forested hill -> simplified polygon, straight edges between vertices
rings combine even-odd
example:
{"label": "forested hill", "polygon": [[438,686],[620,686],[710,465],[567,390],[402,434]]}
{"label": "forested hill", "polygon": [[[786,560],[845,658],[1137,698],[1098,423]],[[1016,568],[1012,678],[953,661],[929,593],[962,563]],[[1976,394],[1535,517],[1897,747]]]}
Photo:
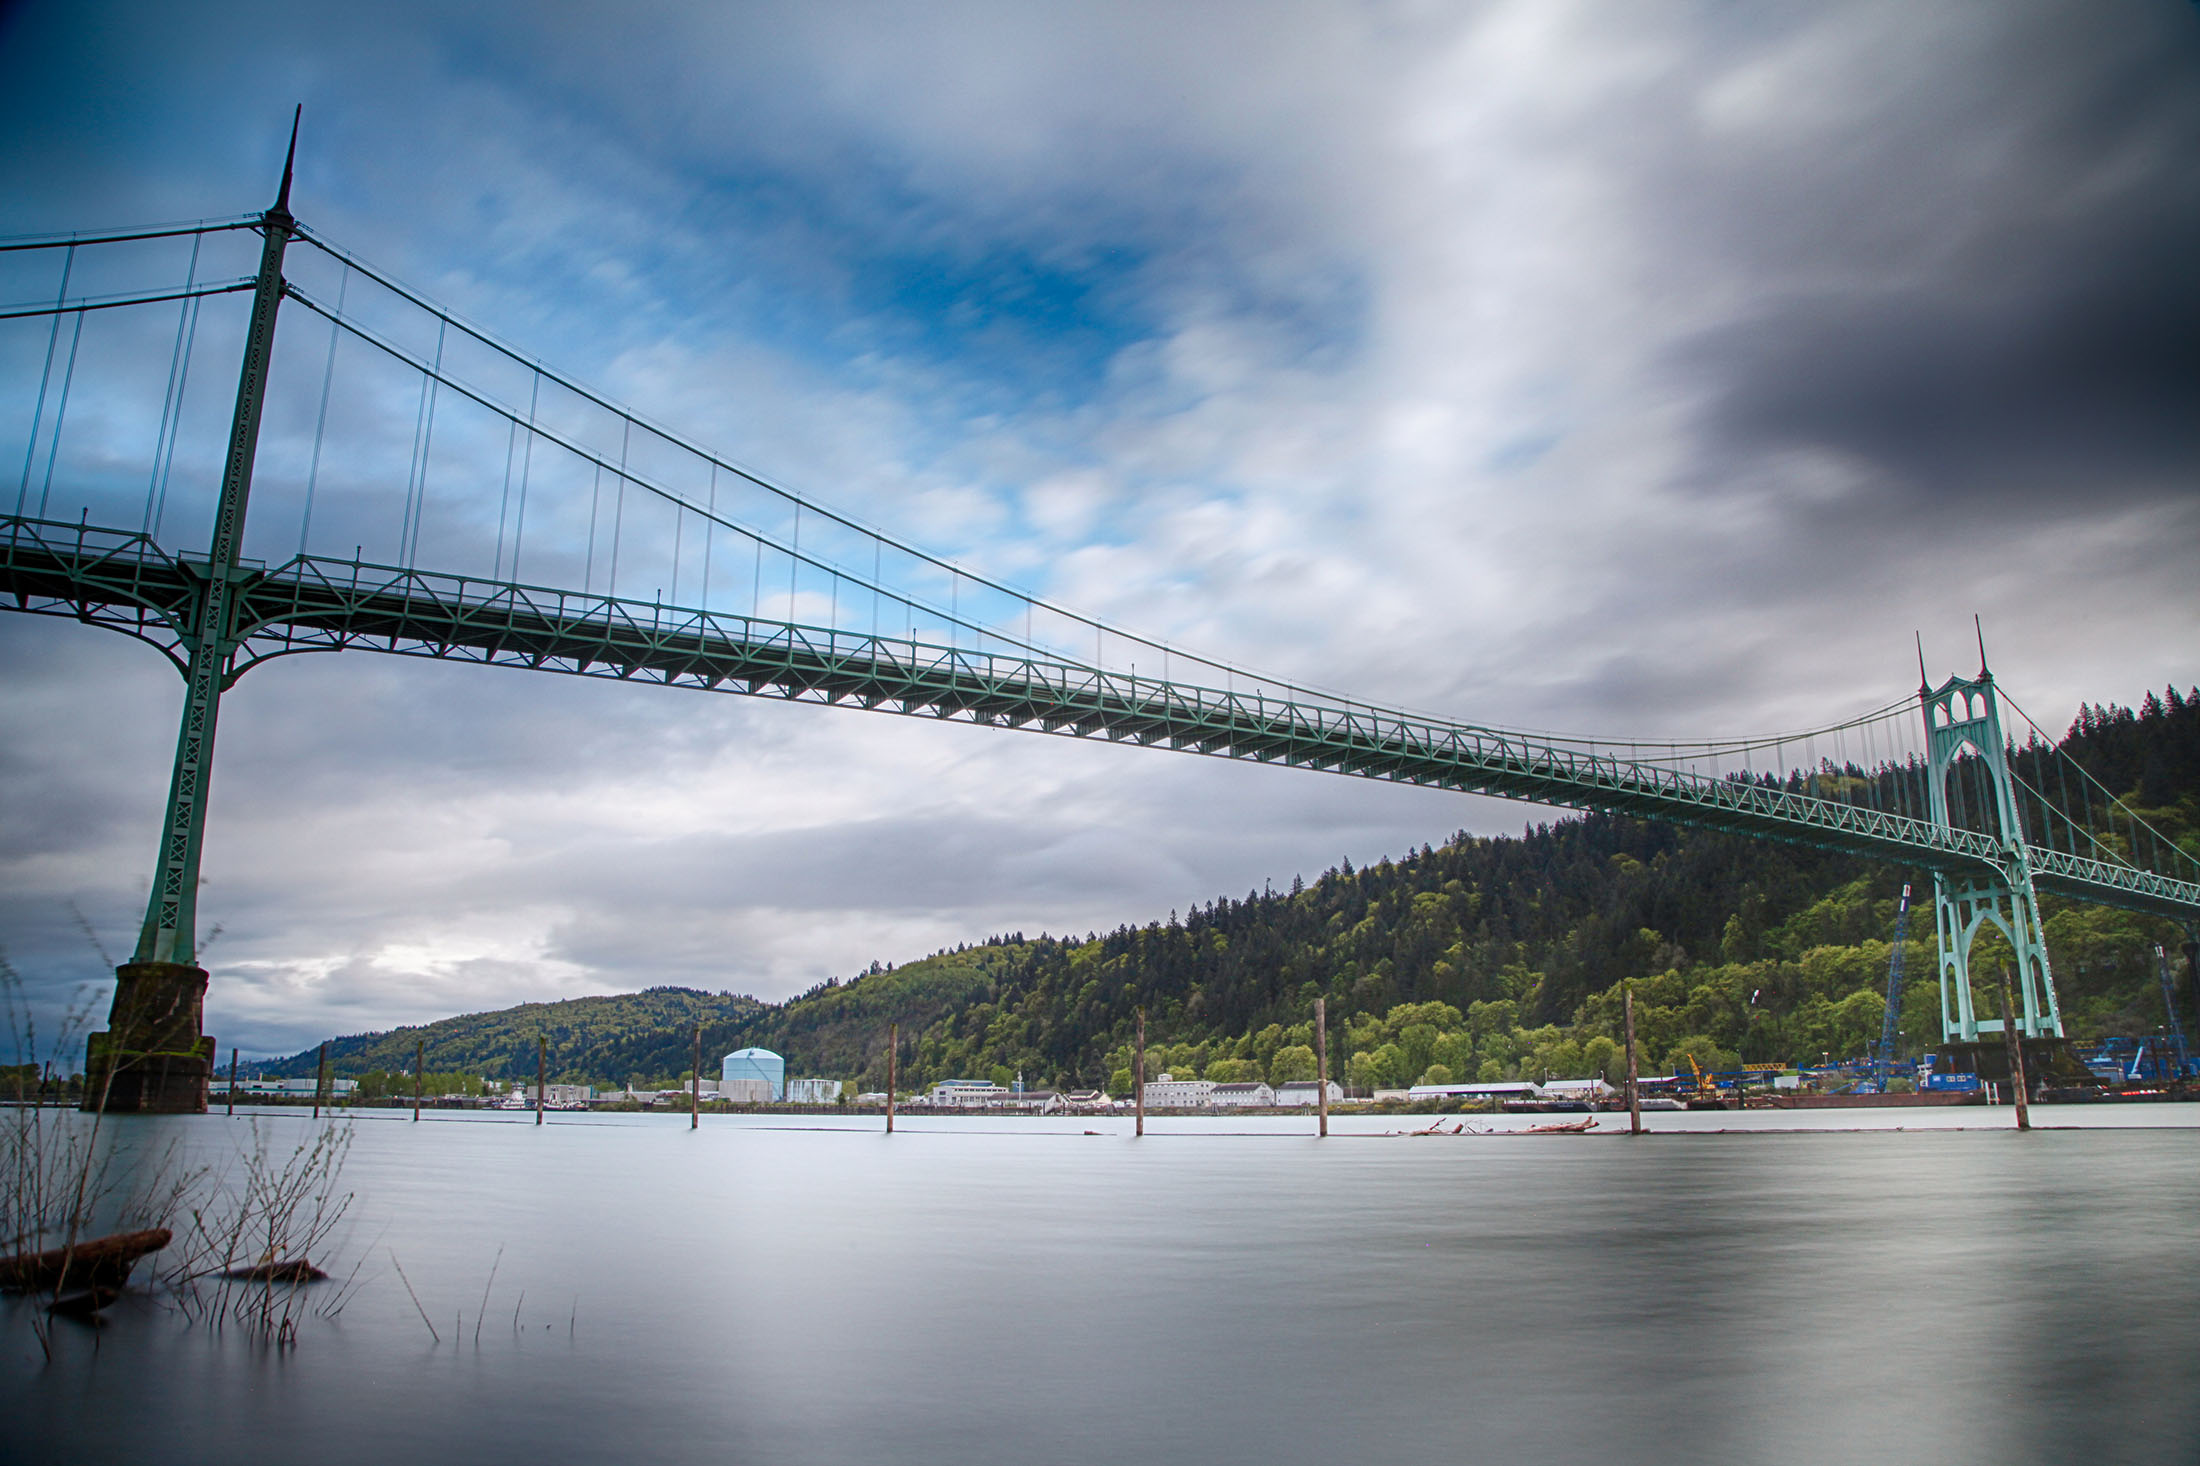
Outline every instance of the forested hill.
{"label": "forested hill", "polygon": [[[712,1032],[751,1021],[766,1008],[754,998],[710,994],[679,987],[659,987],[636,993],[527,1004],[500,1011],[469,1014],[386,1032],[333,1038],[328,1046],[332,1070],[342,1077],[377,1071],[411,1071],[418,1046],[427,1072],[502,1078],[535,1075],[539,1039],[554,1076],[657,1073],[678,1049],[678,1067],[685,1071],[695,1023]],[[303,1077],[316,1072],[319,1047],[258,1067],[267,1075]]]}
{"label": "forested hill", "polygon": [[[1532,828],[1520,837],[1466,837],[1357,870],[1347,864],[1306,885],[1215,900],[1155,923],[1082,938],[1009,936],[825,985],[781,1005],[678,989],[537,1005],[334,1042],[331,1053],[343,1074],[409,1066],[416,1035],[428,1044],[428,1069],[531,1076],[538,1032],[547,1039],[554,1075],[596,1083],[671,1080],[687,1072],[693,1023],[703,1022],[708,1056],[753,1043],[785,1054],[790,1070],[883,1084],[888,1024],[901,1024],[904,1086],[944,1077],[1023,1077],[1033,1085],[1121,1084],[1139,1008],[1147,1010],[1151,1067],[1217,1078],[1293,1078],[1310,1069],[1313,998],[1329,999],[1333,1064],[1358,1084],[1608,1070],[1617,1033],[1617,983],[1633,977],[1645,1060],[1661,1069],[1684,1049],[1709,1062],[1857,1053],[1879,1031],[1898,889],[1910,873],[1813,851],[1593,814]],[[2134,708],[2087,706],[2061,745],[2185,847],[2200,854],[2200,697],[2171,692]],[[2071,1033],[2150,1031],[2162,1022],[2152,947],[2184,940],[2173,925],[2124,913],[2051,901],[2045,907],[2056,984]],[[1907,956],[1911,1049],[1938,1038],[1928,884]],[[271,1070],[310,1073],[312,1051]]]}

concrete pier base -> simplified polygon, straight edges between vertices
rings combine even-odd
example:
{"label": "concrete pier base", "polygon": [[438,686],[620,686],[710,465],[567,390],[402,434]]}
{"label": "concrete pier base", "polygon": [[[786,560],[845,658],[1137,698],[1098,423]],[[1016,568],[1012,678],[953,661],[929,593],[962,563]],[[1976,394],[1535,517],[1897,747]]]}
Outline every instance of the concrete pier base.
{"label": "concrete pier base", "polygon": [[[2021,1042],[2026,1073],[2033,1089],[2050,1088],[2100,1088],[2100,1080],[2076,1057],[2070,1039],[2062,1037],[2022,1037]],[[1935,1073],[1969,1073],[2001,1086],[2010,1083],[2011,1073],[2006,1041],[1999,1035],[1977,1042],[1947,1042],[1935,1048]]]}
{"label": "concrete pier base", "polygon": [[216,1047],[214,1038],[203,1035],[203,1001],[209,974],[197,966],[168,962],[131,962],[116,968],[118,983],[107,1030],[89,1035],[82,1109],[110,1113],[205,1113]]}

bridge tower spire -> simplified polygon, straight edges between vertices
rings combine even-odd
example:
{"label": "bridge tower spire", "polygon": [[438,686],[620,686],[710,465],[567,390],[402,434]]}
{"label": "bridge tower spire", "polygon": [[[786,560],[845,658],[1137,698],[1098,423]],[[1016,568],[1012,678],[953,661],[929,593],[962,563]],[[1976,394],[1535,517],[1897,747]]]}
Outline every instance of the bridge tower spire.
{"label": "bridge tower spire", "polygon": [[117,967],[117,987],[106,1030],[89,1035],[82,1108],[115,1112],[204,1112],[216,1042],[202,1032],[207,973],[195,963],[196,900],[220,696],[235,679],[239,563],[276,322],[284,285],[281,267],[296,221],[288,209],[302,105],[296,110],[278,195],[259,223],[263,241],[222,483],[208,553],[183,637],[186,689],[155,875],[146,915],[132,960]]}
{"label": "bridge tower spire", "polygon": [[[1981,667],[1977,678],[1952,677],[1937,687],[1921,685],[1920,698],[1927,736],[1930,819],[1943,828],[1953,828],[1948,779],[1968,755],[1985,771],[1990,798],[1975,818],[2000,845],[2001,870],[1991,874],[1934,873],[1943,1043],[1972,1043],[2004,1032],[2013,1017],[2020,1035],[2029,1038],[2061,1037],[2062,1030],[2027,849],[1992,674],[1985,662],[1981,636]],[[1989,929],[2008,945],[2022,1012],[1996,1019],[1977,1017],[1970,961]]]}

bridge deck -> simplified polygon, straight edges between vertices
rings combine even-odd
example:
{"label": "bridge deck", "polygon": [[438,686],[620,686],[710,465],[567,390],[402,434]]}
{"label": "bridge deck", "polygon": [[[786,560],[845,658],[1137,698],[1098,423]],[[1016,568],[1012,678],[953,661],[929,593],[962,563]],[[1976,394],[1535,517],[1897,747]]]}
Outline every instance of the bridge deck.
{"label": "bridge deck", "polygon": [[[1355,704],[1294,699],[1139,677],[1028,655],[1005,656],[770,620],[303,555],[273,569],[239,568],[240,663],[311,650],[364,649],[833,704],[1145,745],[1634,816],[1767,838],[1957,874],[2000,870],[1998,843],[1984,835],[1764,784],[1640,764],[1512,734]],[[0,516],[0,594],[16,609],[68,616],[174,646],[208,567],[166,554],[140,534]],[[2200,884],[2033,846],[2028,852],[2038,888],[2096,902],[2190,921],[2200,910]]]}

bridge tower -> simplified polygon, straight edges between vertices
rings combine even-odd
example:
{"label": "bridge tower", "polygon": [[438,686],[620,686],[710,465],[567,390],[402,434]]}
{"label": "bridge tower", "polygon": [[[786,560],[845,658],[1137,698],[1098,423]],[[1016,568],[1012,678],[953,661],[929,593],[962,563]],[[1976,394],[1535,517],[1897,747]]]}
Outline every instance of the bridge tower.
{"label": "bridge tower", "polygon": [[232,660],[239,644],[236,607],[243,534],[276,321],[283,290],[282,264],[296,221],[288,209],[299,120],[295,117],[277,201],[260,219],[264,242],[211,543],[181,647],[187,654],[186,691],[155,876],[145,920],[131,961],[119,965],[108,1029],[88,1036],[82,1109],[118,1113],[197,1113],[205,1111],[216,1045],[203,1031],[203,1003],[209,975],[195,961],[196,899],[220,696],[238,675]]}
{"label": "bridge tower", "polygon": [[1995,874],[1935,873],[1935,889],[1943,1043],[1973,1043],[2005,1031],[2004,1019],[1980,1019],[1975,1010],[1970,959],[1981,936],[1991,926],[2010,947],[2020,1003],[2019,1034],[2027,1038],[2061,1037],[2062,1030],[1992,675],[1982,657],[1977,679],[1953,677],[1935,689],[1921,679],[1920,698],[1928,736],[1929,808],[1934,824],[1952,829],[1948,781],[1967,754],[1982,762],[1991,792],[1990,807],[1978,815],[2001,846],[2001,869]]}

